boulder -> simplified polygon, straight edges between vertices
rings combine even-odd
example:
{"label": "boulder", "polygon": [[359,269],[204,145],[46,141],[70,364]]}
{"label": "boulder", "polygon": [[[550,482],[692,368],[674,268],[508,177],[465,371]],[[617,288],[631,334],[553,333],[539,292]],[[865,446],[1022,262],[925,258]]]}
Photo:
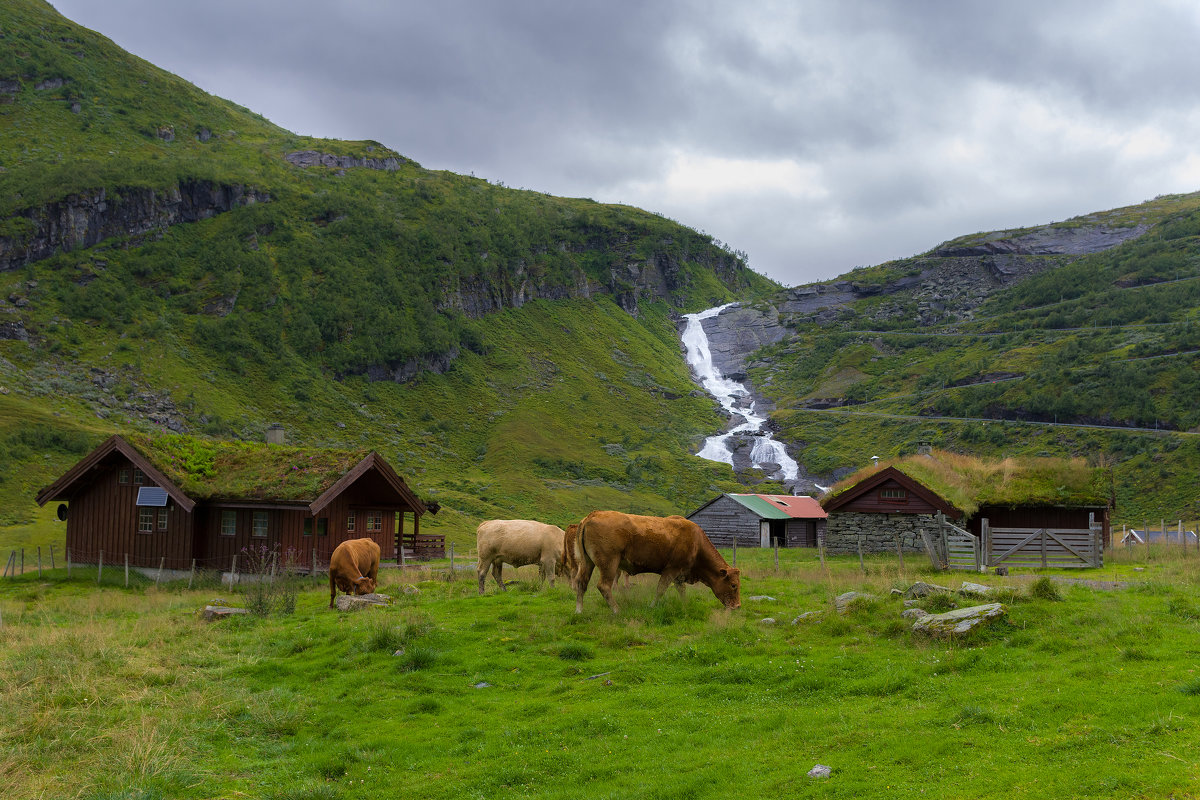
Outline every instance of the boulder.
{"label": "boulder", "polygon": [[807,773],[808,777],[819,779],[825,779],[830,777],[832,771],[830,767],[825,765],[817,764]]}
{"label": "boulder", "polygon": [[911,586],[904,595],[908,598],[921,598],[937,592],[949,593],[951,591],[949,587],[941,586],[918,581]]}
{"label": "boulder", "polygon": [[995,591],[995,587],[969,582],[964,582],[958,590],[961,595],[968,596],[979,596],[984,597],[989,596]]}
{"label": "boulder", "polygon": [[335,599],[336,606],[339,611],[350,611],[375,606],[386,606],[390,604],[392,600],[390,596],[382,594],[375,593],[364,595],[340,595]]}
{"label": "boulder", "polygon": [[929,616],[929,612],[919,608],[906,608],[901,613],[901,617],[908,619],[920,619],[924,617]]}
{"label": "boulder", "polygon": [[868,601],[876,599],[876,596],[872,594],[854,591],[850,591],[838,596],[835,601],[837,609],[839,613],[846,613],[851,602],[858,599],[862,599]]}
{"label": "boulder", "polygon": [[775,625],[777,621],[772,617],[762,618],[761,623],[765,625]]}
{"label": "boulder", "polygon": [[969,607],[934,615],[925,615],[914,622],[913,631],[940,638],[946,638],[966,635],[980,627],[1002,618],[1006,615],[1006,610],[1001,602]]}
{"label": "boulder", "polygon": [[792,624],[794,625],[806,622],[819,620],[823,615],[824,611],[810,611],[801,614],[792,620]]}

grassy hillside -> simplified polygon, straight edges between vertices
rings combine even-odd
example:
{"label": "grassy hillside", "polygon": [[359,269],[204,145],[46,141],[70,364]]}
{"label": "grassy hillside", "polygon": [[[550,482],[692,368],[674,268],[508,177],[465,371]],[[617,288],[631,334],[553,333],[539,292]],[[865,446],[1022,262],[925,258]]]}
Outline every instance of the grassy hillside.
{"label": "grassy hillside", "polygon": [[[1044,454],[1078,456],[1116,467],[1117,518],[1140,524],[1143,517],[1196,517],[1200,459],[1200,406],[1195,402],[1200,381],[1200,194],[1158,198],[1141,206],[1073,220],[1063,226],[1094,224],[1097,220],[1148,226],[1146,234],[1106,251],[1078,257],[1052,256],[1055,267],[992,294],[966,318],[931,326],[915,322],[915,314],[894,316],[883,330],[877,312],[885,303],[902,307],[909,295],[902,291],[861,300],[842,310],[837,320],[823,324],[793,320],[794,336],[764,351],[754,378],[778,401],[784,437],[804,447],[802,461],[814,472],[836,476],[865,465],[860,442],[885,459],[911,451],[919,439],[929,439],[941,447],[991,457]],[[876,267],[881,281],[913,273],[929,256]],[[811,407],[832,403],[843,407],[823,410]],[[985,237],[978,235],[955,241],[969,243]]]}
{"label": "grassy hillside", "polygon": [[[732,486],[732,472],[689,456],[694,441],[720,426],[711,402],[694,395],[675,332],[676,315],[775,287],[709,237],[639,209],[506,189],[483,180],[427,169],[375,142],[321,141],[293,134],[125,53],[107,40],[64,19],[40,0],[15,0],[0,9],[0,252],[17,266],[0,274],[0,451],[0,525],[40,520],[30,502],[35,491],[115,430],[164,429],[259,441],[268,423],[283,422],[294,444],[378,449],[425,498],[438,498],[447,511],[427,523],[467,540],[480,516],[536,515],[562,522],[603,504],[660,512],[689,510],[719,486]],[[242,200],[199,210],[193,223],[169,224],[170,213],[215,196]],[[342,159],[332,166],[299,166],[287,155],[308,150]],[[93,244],[86,237],[101,225],[127,229]],[[32,543],[43,535],[23,526],[10,540]]]}

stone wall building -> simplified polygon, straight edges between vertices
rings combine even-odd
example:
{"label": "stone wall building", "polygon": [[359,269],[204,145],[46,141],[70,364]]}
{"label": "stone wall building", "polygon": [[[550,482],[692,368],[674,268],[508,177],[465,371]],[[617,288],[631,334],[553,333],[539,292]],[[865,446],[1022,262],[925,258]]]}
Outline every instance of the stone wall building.
{"label": "stone wall building", "polygon": [[940,530],[936,516],[940,512],[952,519],[960,519],[964,514],[943,498],[916,480],[893,467],[887,467],[821,503],[828,514],[824,543],[827,553],[857,553],[861,544],[862,552],[894,552],[898,542],[904,551],[925,551],[921,531],[932,536]]}

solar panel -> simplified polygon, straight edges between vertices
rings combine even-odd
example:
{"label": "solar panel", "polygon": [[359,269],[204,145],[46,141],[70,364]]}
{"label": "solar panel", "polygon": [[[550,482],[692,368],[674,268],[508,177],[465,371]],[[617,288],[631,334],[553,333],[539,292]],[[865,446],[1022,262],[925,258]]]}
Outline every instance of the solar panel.
{"label": "solar panel", "polygon": [[136,506],[159,507],[167,507],[168,495],[165,489],[158,487],[139,487]]}

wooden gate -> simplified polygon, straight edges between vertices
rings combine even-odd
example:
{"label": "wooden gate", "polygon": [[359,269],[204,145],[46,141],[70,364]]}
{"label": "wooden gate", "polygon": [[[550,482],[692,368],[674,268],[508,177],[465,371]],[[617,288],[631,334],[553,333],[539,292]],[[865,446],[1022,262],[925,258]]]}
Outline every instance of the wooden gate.
{"label": "wooden gate", "polygon": [[973,534],[949,522],[940,512],[937,517],[939,524],[939,558],[942,569],[957,569],[979,571],[984,567],[980,542]]}
{"label": "wooden gate", "polygon": [[991,528],[987,519],[982,520],[982,544],[987,566],[1005,565],[1020,567],[1090,568],[1103,566],[1102,527],[1097,525],[1092,516],[1090,529],[1049,528]]}

